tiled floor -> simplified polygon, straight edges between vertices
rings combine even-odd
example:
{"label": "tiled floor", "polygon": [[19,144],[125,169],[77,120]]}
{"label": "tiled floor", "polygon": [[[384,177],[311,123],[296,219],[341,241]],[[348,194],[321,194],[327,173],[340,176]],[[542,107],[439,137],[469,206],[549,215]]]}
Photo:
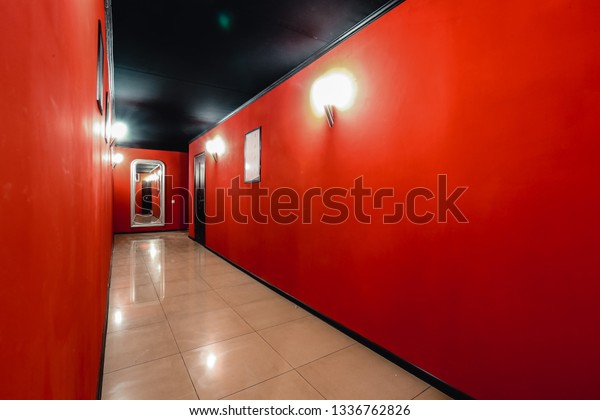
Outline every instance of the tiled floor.
{"label": "tiled floor", "polygon": [[415,399],[444,399],[448,397],[272,291],[189,239],[184,231],[154,234],[116,235],[115,240],[111,285],[109,319],[104,370],[103,399]]}

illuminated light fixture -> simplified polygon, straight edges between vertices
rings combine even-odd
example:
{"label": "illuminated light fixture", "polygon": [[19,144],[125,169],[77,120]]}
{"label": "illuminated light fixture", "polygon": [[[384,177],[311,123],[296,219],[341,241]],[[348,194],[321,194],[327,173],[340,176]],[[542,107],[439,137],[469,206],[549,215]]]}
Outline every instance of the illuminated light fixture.
{"label": "illuminated light fixture", "polygon": [[216,136],[215,138],[211,140],[206,143],[206,151],[212,156],[215,161],[218,161],[218,155],[224,154],[225,148],[225,144],[223,140],[220,136]]}
{"label": "illuminated light fixture", "polygon": [[120,153],[114,153],[114,150],[111,151],[112,160],[112,164],[113,168],[117,166],[116,165],[124,161],[124,156]]}
{"label": "illuminated light fixture", "polygon": [[351,73],[344,69],[334,69],[329,71],[314,81],[311,89],[310,96],[311,104],[314,113],[318,116],[325,115],[329,126],[333,128],[334,122],[334,109],[341,111],[349,109],[354,103],[357,89],[355,80]]}
{"label": "illuminated light fixture", "polygon": [[122,122],[116,122],[112,125],[111,130],[111,134],[116,140],[120,140],[124,139],[127,135],[128,131],[128,128],[126,124]]}
{"label": "illuminated light fixture", "polygon": [[122,163],[124,159],[123,155],[120,153],[116,153],[114,156],[113,162],[116,164]]}
{"label": "illuminated light fixture", "polygon": [[324,107],[326,117],[329,127],[333,127],[334,123],[333,105],[325,104]]}

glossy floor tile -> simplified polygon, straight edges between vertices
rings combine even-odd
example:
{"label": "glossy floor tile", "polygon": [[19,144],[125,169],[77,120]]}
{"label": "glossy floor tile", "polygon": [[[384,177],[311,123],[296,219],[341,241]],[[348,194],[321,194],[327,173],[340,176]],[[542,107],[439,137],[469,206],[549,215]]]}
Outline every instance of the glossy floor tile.
{"label": "glossy floor tile", "polygon": [[295,371],[290,371],[281,375],[248,388],[224,398],[228,400],[319,400],[324,399],[312,386]]}
{"label": "glossy floor tile", "polygon": [[166,321],[158,323],[130,329],[108,333],[105,357],[104,369],[107,373],[131,366],[177,354],[180,353],[168,323]]}
{"label": "glossy floor tile", "polygon": [[103,384],[103,399],[409,399],[447,399],[447,396],[376,354],[252,278],[188,238],[185,232],[116,235],[114,245]]}
{"label": "glossy floor tile", "polygon": [[236,337],[253,332],[253,329],[234,311],[230,308],[224,308],[211,311],[189,315],[170,318],[170,323],[173,333],[181,351],[186,351],[199,347]]}
{"label": "glossy floor tile", "polygon": [[279,296],[272,298],[253,302],[235,307],[235,309],[245,321],[249,323],[254,329],[259,330],[281,324],[311,315],[307,312],[293,303]]}
{"label": "glossy floor tile", "polygon": [[198,399],[180,354],[160,359],[104,375],[103,392],[102,399],[151,399],[155,400],[166,399]]}
{"label": "glossy floor tile", "polygon": [[291,370],[291,366],[282,358],[256,333],[252,333],[225,341],[207,346],[183,353],[183,357],[200,399],[219,399],[227,396]]}
{"label": "glossy floor tile", "polygon": [[391,399],[412,399],[427,389],[429,385],[363,346],[357,344],[298,368],[298,372],[327,399]]}
{"label": "glossy floor tile", "polygon": [[294,367],[298,367],[328,355],[342,349],[353,345],[355,341],[317,318],[310,316],[293,321],[263,330],[258,333],[289,363]]}

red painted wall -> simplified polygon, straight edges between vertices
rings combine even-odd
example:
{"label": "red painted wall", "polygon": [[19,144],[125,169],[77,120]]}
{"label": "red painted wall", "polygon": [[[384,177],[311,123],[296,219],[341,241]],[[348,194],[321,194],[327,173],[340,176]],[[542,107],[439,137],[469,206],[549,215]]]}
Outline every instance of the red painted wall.
{"label": "red painted wall", "polygon": [[[0,279],[3,288],[0,297],[0,399],[90,399],[96,397],[104,323],[112,239],[111,169],[107,145],[102,135],[104,120],[96,105],[97,23],[100,18],[104,29],[104,2],[100,0],[72,1],[40,0],[36,2],[10,0],[0,2],[0,77],[2,84],[0,154],[4,159],[0,168],[0,214],[1,226]],[[108,90],[108,76],[103,84]]]}
{"label": "red painted wall", "polygon": [[[122,153],[124,160],[114,168],[114,190],[113,229],[115,233],[178,230],[186,229],[186,210],[188,172],[187,167],[188,157],[187,153],[117,147],[114,153]],[[165,166],[165,203],[166,207],[165,220],[165,226],[145,228],[131,228],[130,219],[130,168],[131,162],[136,159],[161,160]],[[175,199],[175,203],[170,202]]]}
{"label": "red painted wall", "polygon": [[[190,145],[189,168],[207,140],[220,134],[228,147],[217,162],[207,158],[207,207],[210,214],[215,207],[216,187],[226,188],[234,177],[243,175],[243,140],[246,132],[262,125],[262,188],[290,187],[301,193],[312,187],[351,187],[355,177],[364,176],[365,185],[374,188],[393,187],[400,202],[412,187],[427,187],[435,192],[437,174],[448,174],[449,194],[458,186],[469,186],[457,203],[470,222],[461,225],[450,215],[447,223],[412,224],[406,220],[392,226],[381,223],[382,210],[373,211],[373,223],[364,225],[352,219],[341,225],[233,223],[228,207],[226,223],[207,226],[207,245],[236,263],[330,317],[470,395],[482,399],[527,398],[600,398],[596,379],[600,373],[598,234],[600,230],[595,210],[600,203],[597,184],[600,124],[600,91],[599,4],[580,0],[556,0],[544,2],[457,0],[408,0]],[[342,66],[355,76],[358,89],[356,103],[349,111],[337,112],[333,129],[311,113],[309,97],[311,83],[326,70]],[[435,201],[417,200],[417,212],[436,211]],[[392,200],[384,200],[384,213],[392,210]],[[312,213],[317,220],[324,210],[318,205]],[[251,205],[246,197],[241,208],[248,213]]]}
{"label": "red painted wall", "polygon": [[[160,203],[160,182],[157,180],[150,183],[151,187],[152,201],[152,214],[157,217],[160,217],[161,212]],[[151,174],[158,174],[159,170],[155,169]],[[180,212],[181,214],[181,209]]]}

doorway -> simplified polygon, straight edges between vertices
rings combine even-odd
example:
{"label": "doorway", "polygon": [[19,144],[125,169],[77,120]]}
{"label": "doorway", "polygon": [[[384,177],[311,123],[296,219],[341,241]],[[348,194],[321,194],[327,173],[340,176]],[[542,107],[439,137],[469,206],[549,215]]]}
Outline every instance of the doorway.
{"label": "doorway", "polygon": [[206,242],[206,232],[205,193],[205,153],[202,153],[194,157],[194,221],[195,233],[194,240],[199,243],[204,246]]}
{"label": "doorway", "polygon": [[146,181],[142,181],[142,188],[141,192],[142,196],[142,215],[152,215],[152,190],[150,184],[150,182]]}

